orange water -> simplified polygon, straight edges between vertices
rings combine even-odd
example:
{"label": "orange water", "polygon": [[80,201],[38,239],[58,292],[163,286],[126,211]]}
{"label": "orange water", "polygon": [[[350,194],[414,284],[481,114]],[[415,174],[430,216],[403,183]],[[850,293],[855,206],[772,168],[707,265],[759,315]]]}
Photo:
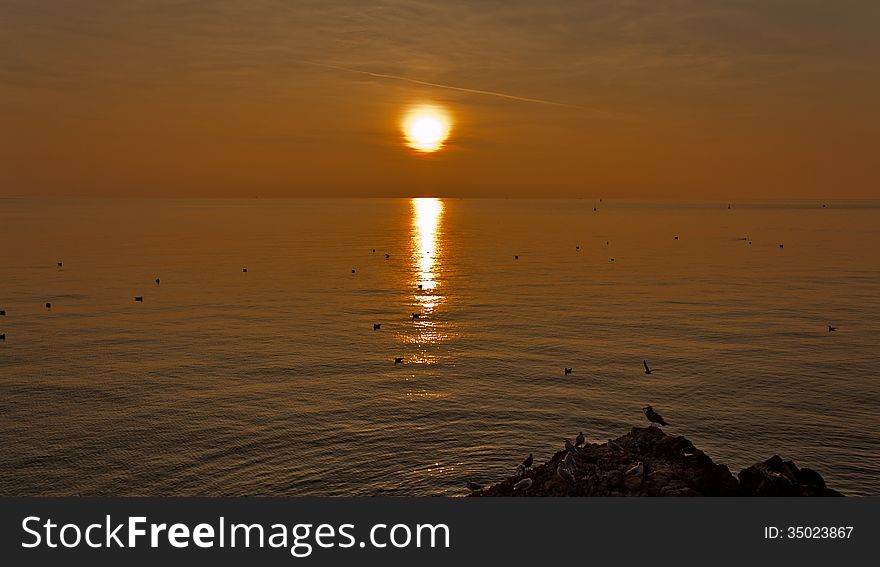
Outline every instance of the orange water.
{"label": "orange water", "polygon": [[[463,494],[465,480],[492,482],[507,476],[529,451],[541,462],[580,430],[599,442],[645,423],[640,408],[649,402],[670,421],[669,433],[682,434],[733,471],[776,453],[818,470],[832,486],[850,494],[880,494],[880,391],[880,203],[733,203],[668,203],[531,200],[6,200],[0,200],[0,325],[0,428],[0,494],[281,495]],[[657,370],[645,376],[642,358]]]}

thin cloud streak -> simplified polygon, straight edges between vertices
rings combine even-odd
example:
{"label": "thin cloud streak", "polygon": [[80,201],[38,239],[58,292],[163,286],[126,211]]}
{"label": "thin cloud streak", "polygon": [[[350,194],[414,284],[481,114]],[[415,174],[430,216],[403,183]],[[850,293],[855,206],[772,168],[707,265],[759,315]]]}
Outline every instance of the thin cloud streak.
{"label": "thin cloud streak", "polygon": [[354,69],[345,67],[311,61],[302,61],[303,63],[327,69],[359,74],[372,77],[406,82],[426,86],[445,89],[474,94],[497,97],[515,101],[591,111],[604,114],[608,114],[603,111],[591,109],[576,105],[541,99],[519,96],[498,92],[457,86],[420,80],[401,76]]}

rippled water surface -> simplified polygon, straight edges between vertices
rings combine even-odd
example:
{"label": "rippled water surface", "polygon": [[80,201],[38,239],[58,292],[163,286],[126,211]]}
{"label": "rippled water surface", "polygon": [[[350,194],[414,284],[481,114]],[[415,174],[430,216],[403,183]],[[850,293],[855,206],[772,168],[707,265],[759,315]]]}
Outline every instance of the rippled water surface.
{"label": "rippled water surface", "polygon": [[[0,494],[79,495],[462,495],[466,479],[488,482],[506,477],[529,451],[541,462],[581,429],[595,442],[645,423],[640,408],[649,402],[670,421],[669,433],[682,434],[733,471],[776,453],[818,470],[831,486],[853,495],[880,494],[880,375],[880,207],[877,203],[713,203],[660,203],[541,200],[0,200],[0,332],[7,336],[0,344]],[[643,358],[657,370],[644,375]]]}

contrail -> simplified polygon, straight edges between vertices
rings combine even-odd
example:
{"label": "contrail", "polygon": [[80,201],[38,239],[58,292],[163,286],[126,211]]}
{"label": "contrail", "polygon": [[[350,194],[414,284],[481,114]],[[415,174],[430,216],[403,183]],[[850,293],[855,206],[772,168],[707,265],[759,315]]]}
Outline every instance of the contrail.
{"label": "contrail", "polygon": [[586,110],[585,108],[575,105],[540,99],[519,96],[498,92],[457,86],[426,81],[400,76],[361,70],[310,61],[301,61],[304,63],[323,68],[359,74],[373,77],[406,82],[426,86],[482,95],[491,96],[522,102],[533,103],[545,105]]}

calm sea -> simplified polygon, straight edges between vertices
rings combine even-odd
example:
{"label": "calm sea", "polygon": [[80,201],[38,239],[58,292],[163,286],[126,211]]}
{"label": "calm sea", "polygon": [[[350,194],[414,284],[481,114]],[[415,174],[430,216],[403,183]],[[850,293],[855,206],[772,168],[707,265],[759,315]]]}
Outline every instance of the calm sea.
{"label": "calm sea", "polygon": [[[650,403],[669,420],[668,433],[684,435],[733,472],[776,453],[818,470],[831,486],[852,495],[880,495],[880,202],[714,203],[599,202],[592,200],[2,200],[0,206],[0,322],[0,418],[0,495],[461,495],[466,480],[489,482],[506,478],[530,451],[540,463],[580,430],[597,442],[646,424],[640,408]],[[645,375],[643,358],[656,370]]]}

